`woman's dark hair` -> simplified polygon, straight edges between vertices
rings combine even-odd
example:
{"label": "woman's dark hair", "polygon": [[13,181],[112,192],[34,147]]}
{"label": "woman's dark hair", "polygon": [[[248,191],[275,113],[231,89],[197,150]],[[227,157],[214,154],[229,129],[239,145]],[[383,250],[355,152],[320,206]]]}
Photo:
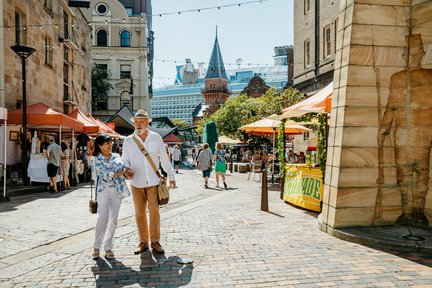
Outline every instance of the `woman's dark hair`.
{"label": "woman's dark hair", "polygon": [[100,135],[96,137],[95,142],[93,153],[93,156],[98,156],[101,151],[100,147],[98,147],[104,144],[104,143],[112,141],[111,137],[109,135],[105,134],[100,134]]}
{"label": "woman's dark hair", "polygon": [[61,150],[64,151],[68,148],[67,147],[66,143],[62,142],[61,143]]}

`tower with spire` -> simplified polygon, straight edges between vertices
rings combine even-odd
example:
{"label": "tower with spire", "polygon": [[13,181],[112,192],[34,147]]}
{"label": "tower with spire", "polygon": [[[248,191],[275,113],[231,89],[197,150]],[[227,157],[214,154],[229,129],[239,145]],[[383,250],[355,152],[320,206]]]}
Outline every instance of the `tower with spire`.
{"label": "tower with spire", "polygon": [[226,101],[230,94],[228,90],[228,80],[225,69],[218,41],[217,32],[217,26],[216,29],[216,35],[214,44],[213,49],[209,63],[205,78],[205,86],[202,92],[205,102],[209,107],[206,111],[207,114],[210,115],[220,108],[221,105]]}

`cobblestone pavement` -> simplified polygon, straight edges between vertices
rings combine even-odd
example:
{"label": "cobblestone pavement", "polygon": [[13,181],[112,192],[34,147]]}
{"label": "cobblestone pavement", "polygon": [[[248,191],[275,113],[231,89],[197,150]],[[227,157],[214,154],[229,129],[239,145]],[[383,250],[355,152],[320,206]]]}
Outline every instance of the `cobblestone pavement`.
{"label": "cobblestone pavement", "polygon": [[[126,200],[122,205],[119,224],[114,242],[115,260],[108,261],[102,258],[96,261],[90,258],[96,216],[88,214],[86,207],[89,191],[88,186],[55,195],[44,193],[15,197],[9,203],[0,203],[0,287],[177,287],[181,286],[198,287],[426,287],[432,287],[432,255],[413,253],[401,253],[377,250],[331,237],[317,229],[317,214],[291,207],[280,200],[278,191],[269,191],[269,212],[260,211],[260,184],[255,182],[248,174],[235,174],[227,176],[228,190],[203,188],[201,177],[198,171],[183,170],[177,175],[178,187],[171,194],[171,203],[162,209],[161,242],[167,251],[163,256],[149,251],[137,256],[132,254],[138,240],[134,220],[131,199]],[[187,265],[180,264],[176,261],[187,258],[193,259],[193,264]]]}

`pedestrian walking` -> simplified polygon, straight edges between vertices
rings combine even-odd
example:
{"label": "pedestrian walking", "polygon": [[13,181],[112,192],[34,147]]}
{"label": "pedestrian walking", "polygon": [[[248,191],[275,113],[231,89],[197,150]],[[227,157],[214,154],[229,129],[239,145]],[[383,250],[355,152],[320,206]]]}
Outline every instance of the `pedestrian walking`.
{"label": "pedestrian walking", "polygon": [[175,172],[178,173],[180,161],[181,161],[181,151],[178,146],[179,145],[175,145],[174,147],[173,154],[172,153],[175,168]]}
{"label": "pedestrian walking", "polygon": [[119,211],[122,200],[130,196],[131,194],[125,181],[125,173],[132,174],[131,170],[125,166],[120,155],[116,153],[112,153],[112,138],[106,134],[102,134],[96,138],[91,163],[92,179],[95,180],[98,205],[97,211],[98,215],[96,226],[95,239],[94,243],[93,258],[98,258],[100,255],[100,248],[103,242],[106,259],[112,259],[115,257],[112,250],[113,246],[113,238],[117,225]]}
{"label": "pedestrian walking", "polygon": [[47,173],[49,178],[50,184],[50,192],[58,192],[57,185],[57,177],[58,171],[60,164],[62,151],[60,145],[59,145],[55,142],[55,138],[52,136],[48,136],[48,140],[50,144],[47,148],[46,155],[48,159],[47,169]]}
{"label": "pedestrian walking", "polygon": [[60,170],[63,180],[64,188],[66,189],[70,189],[69,175],[70,165],[70,151],[68,148],[67,144],[63,141],[61,144],[62,155],[61,156]]}
{"label": "pedestrian walking", "polygon": [[[148,127],[151,120],[145,110],[140,109],[131,120],[134,124],[135,128],[135,132],[124,140],[123,147],[123,159],[126,166],[130,167],[134,171],[133,175],[127,175],[132,180],[130,181],[135,211],[135,216],[140,242],[137,249],[134,253],[139,254],[149,249],[149,241],[153,251],[164,254],[164,250],[160,243],[160,215],[158,201],[158,187],[160,179],[155,172],[145,154],[149,155],[157,167],[162,166],[169,178],[171,188],[176,188],[175,175],[171,165],[162,139],[160,135],[149,130]],[[149,212],[149,224],[146,217],[147,204]],[[140,148],[139,145],[144,148]]]}
{"label": "pedestrian walking", "polygon": [[223,182],[224,188],[227,189],[227,185],[225,180],[226,172],[226,167],[225,158],[226,154],[225,150],[222,149],[222,144],[220,143],[216,143],[216,150],[213,159],[215,162],[216,185],[217,188],[219,188],[219,177],[221,177]]}
{"label": "pedestrian walking", "polygon": [[198,169],[202,171],[202,174],[205,182],[204,183],[204,187],[208,189],[208,178],[210,177],[212,165],[212,153],[209,148],[209,144],[205,143],[203,147],[203,150],[200,151],[198,155]]}

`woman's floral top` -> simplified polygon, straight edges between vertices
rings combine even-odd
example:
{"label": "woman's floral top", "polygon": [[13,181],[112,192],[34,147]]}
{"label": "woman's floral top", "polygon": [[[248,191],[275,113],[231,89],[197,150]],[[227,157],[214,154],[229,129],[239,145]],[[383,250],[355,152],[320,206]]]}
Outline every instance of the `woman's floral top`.
{"label": "woman's floral top", "polygon": [[99,192],[107,188],[115,188],[118,193],[119,199],[123,199],[130,196],[131,194],[127,185],[123,174],[113,179],[114,173],[123,171],[126,168],[119,154],[115,153],[111,153],[111,160],[99,153],[98,156],[92,157],[91,159],[92,175],[92,179],[95,180],[96,186],[96,191]]}

